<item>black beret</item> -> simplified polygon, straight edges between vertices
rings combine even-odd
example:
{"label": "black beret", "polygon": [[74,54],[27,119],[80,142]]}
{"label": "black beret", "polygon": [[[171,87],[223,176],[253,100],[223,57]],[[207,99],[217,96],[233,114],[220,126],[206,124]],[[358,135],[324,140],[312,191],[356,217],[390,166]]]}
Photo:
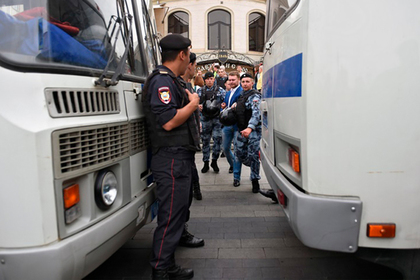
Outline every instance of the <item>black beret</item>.
{"label": "black beret", "polygon": [[242,74],[240,78],[242,80],[244,78],[248,78],[246,77],[250,78],[253,78],[251,74],[247,72],[243,74]]}
{"label": "black beret", "polygon": [[162,49],[162,51],[169,50],[180,50],[185,49],[192,45],[190,39],[186,38],[183,36],[179,34],[169,34],[160,40],[160,45]]}
{"label": "black beret", "polygon": [[214,74],[211,72],[206,72],[204,76],[204,80],[205,80],[211,77],[214,77]]}

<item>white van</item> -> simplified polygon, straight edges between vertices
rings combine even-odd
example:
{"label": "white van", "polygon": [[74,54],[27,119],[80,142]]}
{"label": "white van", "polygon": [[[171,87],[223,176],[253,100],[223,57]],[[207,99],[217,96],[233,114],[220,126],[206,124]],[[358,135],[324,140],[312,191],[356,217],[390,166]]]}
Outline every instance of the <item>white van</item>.
{"label": "white van", "polygon": [[[352,253],[364,248],[377,248],[376,257],[388,258],[388,251],[378,249],[420,249],[420,171],[420,128],[415,124],[420,118],[420,18],[418,14],[420,2],[415,0],[399,1],[384,0],[354,1],[319,0],[268,0],[267,5],[266,51],[264,59],[262,115],[263,137],[261,144],[261,157],[265,173],[297,237],[307,246],[320,249]],[[407,257],[398,264],[407,274],[420,272],[419,265],[410,268]]]}
{"label": "white van", "polygon": [[0,188],[0,279],[81,279],[103,262],[156,215],[155,193],[149,166],[149,142],[141,100],[142,86],[147,76],[159,62],[151,4],[141,0],[0,0],[0,132],[0,177],[2,181]]}

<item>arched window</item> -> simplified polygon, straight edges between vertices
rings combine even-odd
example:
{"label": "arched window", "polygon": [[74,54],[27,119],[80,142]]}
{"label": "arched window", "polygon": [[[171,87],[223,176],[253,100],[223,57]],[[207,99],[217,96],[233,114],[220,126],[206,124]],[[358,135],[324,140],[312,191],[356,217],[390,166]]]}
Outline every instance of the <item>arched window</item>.
{"label": "arched window", "polygon": [[231,48],[231,16],[229,12],[220,9],[211,11],[208,15],[208,49],[211,50],[219,50],[217,49],[230,50]]}
{"label": "arched window", "polygon": [[180,34],[185,37],[189,39],[189,17],[187,13],[185,12],[179,12],[181,11],[173,13],[168,17],[168,33]]}
{"label": "arched window", "polygon": [[265,16],[259,13],[251,13],[249,16],[249,51],[252,51],[263,52],[264,46],[264,42],[265,20]]}

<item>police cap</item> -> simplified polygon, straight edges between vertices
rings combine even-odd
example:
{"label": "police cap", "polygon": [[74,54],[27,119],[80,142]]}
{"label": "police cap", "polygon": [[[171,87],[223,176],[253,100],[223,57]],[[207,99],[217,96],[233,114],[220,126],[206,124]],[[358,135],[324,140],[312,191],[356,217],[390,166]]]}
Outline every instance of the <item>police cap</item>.
{"label": "police cap", "polygon": [[242,74],[240,78],[242,80],[244,78],[251,78],[252,79],[253,78],[251,74],[247,72],[243,74]]}
{"label": "police cap", "polygon": [[162,49],[162,51],[175,50],[180,50],[188,48],[191,44],[191,43],[190,39],[186,38],[183,36],[179,34],[169,34],[160,40],[160,45]]}
{"label": "police cap", "polygon": [[214,77],[214,74],[211,72],[206,72],[204,76],[204,80],[208,79],[209,78]]}

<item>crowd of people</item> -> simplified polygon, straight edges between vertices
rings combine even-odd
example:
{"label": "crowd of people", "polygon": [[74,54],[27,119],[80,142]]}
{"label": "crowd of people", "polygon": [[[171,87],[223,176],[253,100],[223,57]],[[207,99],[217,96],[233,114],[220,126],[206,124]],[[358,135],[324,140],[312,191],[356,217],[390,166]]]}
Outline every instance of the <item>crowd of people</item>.
{"label": "crowd of people", "polygon": [[[240,187],[242,165],[249,166],[251,170],[252,192],[256,193],[260,191],[259,184],[260,177],[259,144],[261,137],[261,116],[259,107],[261,100],[262,70],[262,64],[255,67],[255,75],[253,76],[238,64],[236,70],[226,73],[225,66],[214,63],[204,75],[199,70],[194,79],[194,83],[200,83],[193,88],[200,98],[199,107],[201,119],[201,135],[204,166],[200,172],[207,173],[211,167],[215,173],[219,172],[217,161],[220,155],[225,157],[229,164],[229,173],[233,173],[233,187]],[[232,110],[236,120],[234,124],[224,123],[220,113],[224,110]],[[210,147],[210,139],[213,139],[213,146]],[[210,150],[212,151],[210,164]],[[232,152],[232,143],[234,148]]]}
{"label": "crowd of people", "polygon": [[[153,279],[191,279],[194,275],[193,269],[183,268],[175,263],[175,250],[177,246],[200,247],[205,245],[204,240],[195,236],[188,231],[187,223],[190,216],[190,208],[193,198],[199,200],[203,199],[200,187],[199,176],[195,162],[195,153],[202,150],[204,165],[200,173],[206,173],[212,168],[214,173],[219,173],[218,160],[222,150],[230,166],[229,173],[233,174],[233,187],[240,187],[242,164],[251,168],[252,193],[260,193],[276,201],[276,196],[268,191],[260,190],[260,161],[259,156],[261,133],[261,116],[260,109],[261,97],[262,65],[258,66],[255,77],[239,66],[236,70],[227,73],[223,65],[213,64],[212,70],[205,73],[196,70],[196,55],[190,51],[191,41],[178,34],[169,34],[160,41],[162,53],[162,64],[157,67],[147,79],[143,91],[143,105],[152,146],[152,154],[151,169],[157,186],[156,192],[159,203],[157,226],[154,233],[152,256],[150,262],[153,271],[152,275]],[[211,148],[211,138],[214,142]]]}

